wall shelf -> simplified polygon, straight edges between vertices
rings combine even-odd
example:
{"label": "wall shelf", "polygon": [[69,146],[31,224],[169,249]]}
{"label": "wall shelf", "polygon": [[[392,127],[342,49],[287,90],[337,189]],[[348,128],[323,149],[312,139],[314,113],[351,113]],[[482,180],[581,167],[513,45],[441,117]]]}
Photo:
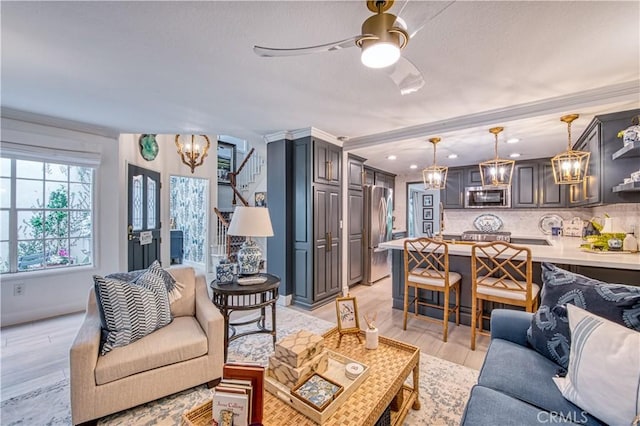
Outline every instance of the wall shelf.
{"label": "wall shelf", "polygon": [[632,143],[625,146],[612,154],[612,159],[615,160],[619,158],[624,158],[635,157],[640,156],[640,141],[636,141]]}
{"label": "wall shelf", "polygon": [[637,182],[631,182],[624,184],[620,184],[613,187],[612,190],[614,192],[639,192],[640,190],[640,181],[635,181]]}

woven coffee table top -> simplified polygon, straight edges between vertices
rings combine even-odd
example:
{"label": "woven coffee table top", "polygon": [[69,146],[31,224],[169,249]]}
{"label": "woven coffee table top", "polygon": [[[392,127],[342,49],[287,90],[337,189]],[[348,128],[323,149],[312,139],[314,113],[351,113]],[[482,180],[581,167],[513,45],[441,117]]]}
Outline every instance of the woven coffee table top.
{"label": "woven coffee table top", "polygon": [[[325,342],[325,347],[369,366],[370,370],[369,376],[325,424],[330,425],[374,425],[398,392],[409,375],[419,364],[419,351],[417,347],[384,337],[379,337],[379,347],[374,350],[365,349],[364,342],[364,331],[361,331],[361,344],[354,335],[343,335],[342,342],[338,348],[339,333],[336,327],[324,334]],[[311,425],[315,423],[270,393],[265,391],[265,401],[263,422],[264,426],[279,426],[292,424],[299,425]]]}

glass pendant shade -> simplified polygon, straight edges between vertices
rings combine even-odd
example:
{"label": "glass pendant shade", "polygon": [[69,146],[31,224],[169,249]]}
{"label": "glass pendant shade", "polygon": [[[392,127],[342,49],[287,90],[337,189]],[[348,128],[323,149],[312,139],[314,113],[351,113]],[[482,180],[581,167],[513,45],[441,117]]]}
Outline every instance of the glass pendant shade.
{"label": "glass pendant shade", "polygon": [[[191,135],[190,141],[186,142],[182,142],[180,139],[180,135],[176,135],[175,139],[175,143],[178,149],[178,153],[181,159],[182,163],[188,165],[193,175],[195,167],[202,165],[204,160],[207,156],[210,145],[210,139],[205,135]],[[204,141],[199,142],[196,140],[196,136],[204,139]]]}
{"label": "glass pendant shade", "polygon": [[562,116],[561,121],[567,123],[568,133],[568,142],[567,151],[561,153],[555,156],[551,159],[554,178],[556,184],[570,184],[581,183],[585,180],[587,175],[590,156],[590,152],[572,150],[571,145],[571,123],[580,116],[577,114]]}
{"label": "glass pendant shade", "polygon": [[507,187],[511,186],[511,181],[515,163],[515,160],[500,159],[498,156],[498,152],[497,148],[498,144],[498,134],[503,131],[504,127],[496,127],[489,130],[495,137],[495,145],[494,149],[495,153],[495,158],[491,160],[486,161],[479,164],[482,184],[483,187]]}
{"label": "glass pendant shade", "polygon": [[440,190],[446,188],[446,182],[448,167],[440,166],[436,165],[436,148],[437,144],[442,139],[435,137],[428,140],[433,144],[433,165],[422,170],[425,190]]}

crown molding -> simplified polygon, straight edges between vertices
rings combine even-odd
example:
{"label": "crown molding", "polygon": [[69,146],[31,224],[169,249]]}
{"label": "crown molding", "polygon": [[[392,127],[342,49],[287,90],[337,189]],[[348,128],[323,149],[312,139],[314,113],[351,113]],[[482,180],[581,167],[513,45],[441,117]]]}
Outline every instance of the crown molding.
{"label": "crown molding", "polygon": [[325,141],[342,147],[344,143],[335,136],[325,131],[312,127],[290,130],[281,131],[265,135],[263,137],[266,143],[274,142],[285,139],[292,140],[300,139],[301,138],[311,136],[317,137]]}
{"label": "crown molding", "polygon": [[631,100],[637,100],[640,96],[640,79],[570,94],[492,110],[432,122],[354,138],[344,143],[344,148],[349,150],[374,146],[386,143],[418,138],[423,138],[430,134],[454,131],[475,127],[490,125],[555,113],[562,113],[608,102],[612,103]]}

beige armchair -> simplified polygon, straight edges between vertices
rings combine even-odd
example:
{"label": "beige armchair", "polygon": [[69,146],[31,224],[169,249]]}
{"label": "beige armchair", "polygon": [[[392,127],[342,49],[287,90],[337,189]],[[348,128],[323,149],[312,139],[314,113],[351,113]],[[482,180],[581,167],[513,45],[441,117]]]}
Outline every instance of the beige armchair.
{"label": "beige armchair", "polygon": [[195,275],[193,268],[182,266],[168,269],[172,276],[184,286],[181,297],[170,305],[174,320],[170,324],[126,346],[116,348],[103,356],[99,356],[101,325],[94,290],[90,291],[86,314],[82,325],[70,349],[70,378],[72,421],[74,425],[93,421],[104,416],[117,412],[205,383],[210,384],[222,376],[224,323],[222,316],[209,299],[204,275]]}

